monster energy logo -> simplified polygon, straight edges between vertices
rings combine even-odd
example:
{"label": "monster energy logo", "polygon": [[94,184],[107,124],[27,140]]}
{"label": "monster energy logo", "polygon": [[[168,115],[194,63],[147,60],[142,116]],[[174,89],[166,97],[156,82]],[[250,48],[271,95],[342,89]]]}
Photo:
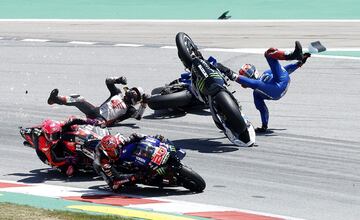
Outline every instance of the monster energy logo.
{"label": "monster energy logo", "polygon": [[203,93],[203,89],[205,84],[205,79],[207,78],[203,78],[201,79],[196,82],[196,86],[201,93]]}
{"label": "monster energy logo", "polygon": [[159,175],[163,175],[162,176],[166,174],[166,169],[163,167],[161,167],[157,169],[156,171]]}
{"label": "monster energy logo", "polygon": [[[196,82],[196,86],[201,93],[203,93],[203,91],[205,84],[205,80],[208,78],[203,78],[201,79]],[[222,79],[221,75],[219,73],[215,72],[211,73],[208,76],[208,77],[213,78],[215,78]]]}

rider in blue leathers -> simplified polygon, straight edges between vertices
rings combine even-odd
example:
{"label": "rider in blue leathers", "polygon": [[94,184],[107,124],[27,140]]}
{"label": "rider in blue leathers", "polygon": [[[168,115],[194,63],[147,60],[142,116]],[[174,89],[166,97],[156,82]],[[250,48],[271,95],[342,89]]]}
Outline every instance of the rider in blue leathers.
{"label": "rider in blue leathers", "polygon": [[[256,69],[252,64],[244,64],[237,74],[220,63],[216,64],[217,68],[232,80],[237,82],[245,88],[249,87],[253,89],[254,103],[261,115],[262,126],[256,129],[256,133],[263,133],[267,131],[269,118],[269,112],[264,100],[277,100],[285,95],[290,84],[290,79],[289,75],[304,64],[309,56],[311,55],[308,53],[303,54],[301,45],[297,40],[295,43],[295,50],[289,53],[273,48],[269,48],[264,54],[271,69],[265,71],[263,74],[259,74]],[[298,60],[298,62],[284,66],[281,66],[278,60]]]}

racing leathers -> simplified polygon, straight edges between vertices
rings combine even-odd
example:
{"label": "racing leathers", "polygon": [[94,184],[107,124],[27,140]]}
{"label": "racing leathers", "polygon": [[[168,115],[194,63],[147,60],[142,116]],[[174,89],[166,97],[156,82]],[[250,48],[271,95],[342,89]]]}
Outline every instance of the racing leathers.
{"label": "racing leathers", "polygon": [[[71,176],[73,175],[76,165],[76,155],[71,155],[66,145],[66,141],[74,138],[69,135],[61,135],[61,138],[57,142],[48,141],[45,137],[44,133],[42,132],[41,128],[35,128],[31,130],[33,143],[37,154],[42,161],[47,164],[53,167],[58,169],[66,174],[66,175]],[[87,120],[78,119],[74,118],[71,118],[65,122],[61,122],[62,131],[60,132],[63,134],[72,131],[76,129],[76,125],[88,124]]]}
{"label": "racing leathers", "polygon": [[122,77],[116,78],[107,78],[105,82],[110,94],[109,98],[99,106],[97,107],[93,105],[86,100],[82,96],[78,95],[64,96],[58,96],[58,90],[54,89],[51,93],[47,103],[52,104],[57,104],[77,107],[79,110],[85,114],[87,118],[93,119],[97,121],[99,125],[103,124],[107,126],[112,125],[116,123],[132,117],[140,121],[147,105],[147,96],[145,93],[141,98],[140,105],[138,109],[133,106],[134,104],[124,96],[120,89],[115,86],[115,84],[121,84],[126,85],[127,81],[126,77]]}
{"label": "racing leathers", "polygon": [[264,101],[265,100],[278,100],[285,95],[289,87],[290,83],[290,79],[289,75],[304,64],[306,60],[311,55],[306,53],[301,56],[299,61],[295,63],[284,66],[281,66],[278,60],[284,60],[297,59],[297,57],[289,58],[285,56],[283,51],[280,51],[274,48],[269,48],[265,53],[265,57],[270,67],[270,69],[263,72],[263,74],[258,78],[250,78],[234,73],[233,71],[219,63],[217,64],[217,68],[231,79],[239,83],[244,87],[249,87],[253,89],[254,102],[256,109],[260,112],[262,124],[262,127],[256,129],[257,133],[264,132],[268,129],[269,116],[269,111]]}
{"label": "racing leathers", "polygon": [[100,143],[95,149],[95,155],[93,165],[95,170],[105,181],[112,190],[115,191],[119,190],[123,185],[136,183],[134,182],[141,177],[138,172],[131,173],[121,173],[119,167],[124,166],[128,167],[132,165],[120,159],[123,152],[123,147],[131,143],[136,142],[140,140],[145,137],[143,135],[134,133],[130,137],[126,138],[120,134],[116,134],[115,137],[119,139],[119,143],[121,143],[121,146],[119,146],[120,154],[115,160],[106,155],[100,148]]}

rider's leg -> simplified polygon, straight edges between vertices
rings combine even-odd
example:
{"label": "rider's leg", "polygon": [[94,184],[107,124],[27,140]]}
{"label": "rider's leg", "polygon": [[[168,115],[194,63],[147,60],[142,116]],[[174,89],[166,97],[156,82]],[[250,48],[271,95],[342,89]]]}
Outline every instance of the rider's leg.
{"label": "rider's leg", "polygon": [[51,105],[55,103],[60,105],[75,106],[89,118],[96,118],[100,116],[101,117],[99,113],[99,108],[94,106],[90,103],[86,101],[83,97],[79,95],[63,96],[59,96],[58,93],[58,89],[54,89],[50,94],[49,98],[48,99],[48,104],[50,104]]}
{"label": "rider's leg", "polygon": [[260,113],[261,116],[262,126],[263,127],[267,128],[269,120],[269,112],[267,107],[264,101],[264,95],[260,93],[256,92],[254,92],[253,95],[254,99],[254,103],[256,108]]}
{"label": "rider's leg", "polygon": [[295,43],[295,47],[294,51],[290,51],[292,52],[278,50],[277,48],[269,48],[265,53],[265,57],[270,57],[277,60],[302,60],[303,58],[302,46],[301,45],[299,41],[296,41]]}

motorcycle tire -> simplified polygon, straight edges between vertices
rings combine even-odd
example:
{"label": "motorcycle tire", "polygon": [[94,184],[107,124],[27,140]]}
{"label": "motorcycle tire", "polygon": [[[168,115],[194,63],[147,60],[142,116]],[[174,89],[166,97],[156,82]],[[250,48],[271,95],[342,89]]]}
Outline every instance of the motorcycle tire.
{"label": "motorcycle tire", "polygon": [[176,44],[178,51],[178,55],[180,59],[183,63],[186,68],[191,69],[192,63],[194,56],[198,49],[197,47],[190,37],[186,34],[182,32],[179,32],[176,36]]}
{"label": "motorcycle tire", "polygon": [[205,189],[206,185],[206,184],[203,178],[197,173],[190,168],[183,165],[179,173],[182,184],[184,188],[188,189],[193,192],[201,192]]}
{"label": "motorcycle tire", "polygon": [[158,87],[154,88],[151,92],[151,95],[156,95],[161,93],[166,87],[164,86],[160,86],[162,87]]}
{"label": "motorcycle tire", "polygon": [[228,128],[240,135],[244,133],[246,130],[247,126],[243,117],[242,116],[238,106],[232,98],[228,93],[224,91],[220,91],[215,97],[214,99],[217,105],[217,109],[219,113],[223,114],[225,118],[225,122]]}
{"label": "motorcycle tire", "polygon": [[166,109],[171,108],[182,107],[186,106],[190,104],[193,98],[191,93],[187,90],[183,90],[183,91],[162,95],[155,95],[150,98],[148,102],[148,105],[151,109],[156,110]]}

